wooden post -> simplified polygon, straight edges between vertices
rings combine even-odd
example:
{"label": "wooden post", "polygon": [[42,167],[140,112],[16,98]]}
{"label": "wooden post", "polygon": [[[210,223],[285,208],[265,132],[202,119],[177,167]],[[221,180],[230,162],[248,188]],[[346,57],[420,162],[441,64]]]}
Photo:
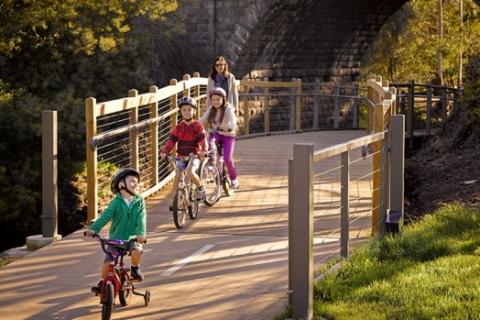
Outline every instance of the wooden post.
{"label": "wooden post", "polygon": [[294,171],[293,163],[293,159],[289,159],[288,162],[288,214],[289,212],[288,220],[289,218],[288,225],[288,240],[289,244],[288,257],[288,287],[289,301],[289,305],[292,305],[293,281],[294,276],[293,275],[293,261],[294,257],[293,250],[290,249],[293,244],[293,236],[294,236],[292,228],[292,223],[289,219],[293,219],[293,215],[294,209],[293,204],[294,188],[294,184],[293,169]]}
{"label": "wooden post", "polygon": [[349,190],[350,174],[349,170],[350,158],[349,151],[341,153],[341,240],[340,238],[341,246],[341,257],[347,258],[349,253]]}
{"label": "wooden post", "polygon": [[[177,107],[178,93],[174,93],[170,98],[170,103],[171,109],[173,109],[177,110]],[[176,125],[177,125],[178,119],[178,112],[177,112],[171,115],[171,125],[170,130],[171,132]],[[170,85],[176,87],[177,85],[177,80],[175,79],[171,79],[170,81]],[[172,149],[171,154],[175,154],[176,152],[176,147],[175,145]]]}
{"label": "wooden post", "polygon": [[426,89],[427,89],[427,93],[426,112],[426,135],[429,136],[431,132],[432,114],[432,84],[430,83],[428,83]]}
{"label": "wooden post", "polygon": [[389,194],[390,196],[389,190],[390,186],[389,181],[390,181],[389,172],[390,174],[389,165],[389,158],[388,151],[391,131],[389,131],[380,142],[381,144],[380,154],[381,156],[381,168],[380,172],[381,178],[380,188],[379,193],[380,193],[379,214],[380,228],[380,232],[382,236],[385,234],[386,226],[386,210],[389,206]]}
{"label": "wooden post", "polygon": [[[192,91],[194,91],[190,93],[196,98],[200,96],[200,84],[199,84],[195,86],[194,86]],[[200,117],[200,101],[201,100],[197,99],[197,112],[194,114],[194,118],[197,119]],[[194,78],[198,78],[200,77],[200,73],[198,72],[194,72],[193,75]]]}
{"label": "wooden post", "polygon": [[414,122],[415,94],[415,83],[414,79],[409,81],[408,94],[408,101],[407,122],[407,132],[409,136],[409,147],[413,149],[413,138],[414,130],[413,126]]}
{"label": "wooden post", "polygon": [[[249,135],[249,131],[250,113],[250,108],[249,110],[250,102],[250,97],[247,97],[247,99],[245,99],[243,107],[244,107],[244,135]],[[250,88],[248,85],[246,88],[247,95],[249,93],[250,89]]]}
{"label": "wooden post", "polygon": [[302,91],[302,80],[297,78],[296,83],[296,98],[295,109],[296,115],[295,113],[296,119],[296,125],[295,127],[296,131],[301,131],[301,126],[302,106],[302,95],[301,97]]}
{"label": "wooden post", "polygon": [[87,165],[87,221],[88,223],[95,219],[96,219],[98,211],[98,191],[97,168],[97,148],[91,144],[93,137],[97,134],[96,115],[96,98],[88,98],[85,102],[86,130],[86,143]]}
{"label": "wooden post", "polygon": [[[373,145],[374,154],[373,157],[373,178],[372,211],[372,230],[373,234],[377,234],[380,230],[381,222],[381,187],[382,171],[381,173],[382,165],[382,156],[381,152],[382,146],[382,142],[375,142]],[[383,125],[383,105],[380,103],[375,106],[374,114],[375,114],[374,132],[381,132],[384,130]]]}
{"label": "wooden post", "polygon": [[[264,93],[265,95],[263,100],[264,104],[264,130],[265,134],[269,134],[270,132],[270,117],[269,99],[268,95],[269,91],[269,87],[265,87],[264,89]],[[268,78],[264,78],[264,82],[268,82]]]}
{"label": "wooden post", "polygon": [[[191,96],[191,91],[186,82],[184,84],[184,88],[183,95],[186,96]],[[186,81],[190,80],[190,76],[189,74],[185,74],[184,73],[182,81]]]}
{"label": "wooden post", "polygon": [[[129,131],[130,151],[130,155],[131,167],[139,171],[139,138],[137,129],[133,129]],[[138,122],[138,106],[133,107],[135,108],[130,109],[130,116],[129,121],[130,125],[137,124]],[[135,89],[133,89],[128,91],[128,97],[137,97],[139,92]]]}
{"label": "wooden post", "polygon": [[294,209],[289,214],[289,233],[293,236],[289,238],[289,256],[292,260],[290,274],[292,278],[292,313],[294,319],[306,319],[311,320],[313,316],[313,171],[313,144],[294,144],[292,172],[289,172],[289,182],[293,181],[293,188],[288,190],[293,190],[292,201],[292,205],[288,207]]}
{"label": "wooden post", "polygon": [[54,238],[57,236],[58,226],[58,200],[57,187],[58,183],[57,176],[58,170],[57,135],[57,111],[43,111],[42,114],[42,235],[46,238]]}
{"label": "wooden post", "polygon": [[[150,125],[150,129],[151,149],[150,149],[152,165],[152,175],[151,177],[153,186],[156,186],[159,182],[159,162],[158,158],[159,154],[159,144],[158,137],[159,125],[157,121]],[[158,117],[158,101],[159,100],[155,99],[157,102],[150,104],[150,117],[154,118]],[[158,91],[158,86],[151,86],[148,91],[156,95]]]}
{"label": "wooden post", "polygon": [[358,101],[360,97],[359,94],[359,84],[355,84],[354,89],[354,95],[359,98],[353,98],[353,106],[352,104],[353,112],[352,128],[356,130],[359,126],[359,115],[358,117],[359,112],[358,107],[359,109],[359,105]]}
{"label": "wooden post", "polygon": [[318,131],[319,127],[319,123],[320,103],[320,81],[321,80],[317,79],[315,81],[314,90],[313,103],[314,101],[313,120],[313,129]]}
{"label": "wooden post", "polygon": [[406,100],[405,92],[403,89],[400,93],[401,97],[400,104],[400,113],[405,115],[406,113],[406,103],[405,99]]}
{"label": "wooden post", "polygon": [[396,115],[391,118],[391,129],[390,152],[390,157],[391,161],[390,172],[391,176],[390,181],[390,209],[400,213],[399,228],[403,224],[404,210],[404,173],[405,151],[404,145],[405,143],[405,119],[404,115]]}
{"label": "wooden post", "polygon": [[444,85],[441,89],[441,105],[442,109],[441,111],[442,123],[445,123],[447,118],[448,110],[448,100],[447,87],[445,86]]}
{"label": "wooden post", "polygon": [[337,83],[334,93],[334,110],[333,114],[334,124],[334,129],[338,129],[339,127],[340,107],[339,97],[340,93],[340,83]]}
{"label": "wooden post", "polygon": [[[290,118],[289,129],[292,133],[295,129],[295,88],[292,87],[290,90]],[[292,78],[291,82],[295,82],[297,80],[294,78]]]}

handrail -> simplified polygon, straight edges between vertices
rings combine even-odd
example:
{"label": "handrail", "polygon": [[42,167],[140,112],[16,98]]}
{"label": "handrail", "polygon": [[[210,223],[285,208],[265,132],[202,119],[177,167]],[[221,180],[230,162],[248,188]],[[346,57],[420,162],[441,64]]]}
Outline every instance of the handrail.
{"label": "handrail", "polygon": [[383,140],[385,136],[385,132],[379,132],[355,139],[349,141],[344,143],[328,147],[314,152],[314,161],[317,161],[329,158],[340,154],[344,152],[351,151],[358,148]]}
{"label": "handrail", "polygon": [[[315,170],[315,163],[340,155],[340,164],[334,168],[340,171],[340,184],[338,192],[340,196],[340,256],[347,258],[349,253],[350,213],[350,165],[359,160],[350,161],[350,155],[352,151],[361,148],[371,151],[373,163],[372,176],[372,184],[371,227],[374,234],[384,232],[387,214],[387,209],[400,212],[403,218],[403,172],[404,150],[404,115],[395,115],[396,89],[389,86],[388,81],[382,81],[382,77],[374,76],[367,81],[368,93],[366,100],[369,105],[369,128],[367,136],[355,139],[316,151],[313,144],[294,144],[293,149],[293,158],[288,162],[289,226],[289,292],[293,318],[300,318],[312,313],[313,298],[313,238],[315,233],[314,226],[314,190],[322,190],[314,187],[315,176],[320,176]],[[363,159],[367,160],[366,153]]]}
{"label": "handrail", "polygon": [[[186,75],[179,81],[172,79],[169,85],[162,88],[151,86],[148,92],[139,94],[137,90],[129,90],[128,97],[107,101],[98,102],[93,98],[89,98],[85,101],[87,160],[87,185],[88,219],[92,220],[97,216],[98,208],[103,206],[102,199],[99,195],[106,186],[107,177],[100,176],[101,163],[112,164],[118,167],[129,166],[136,168],[141,173],[142,181],[141,189],[143,195],[150,194],[171,177],[167,173],[168,169],[158,159],[160,149],[172,128],[176,125],[178,117],[177,98],[188,94],[196,99],[201,111],[205,106],[206,88],[209,80],[195,72],[192,77]],[[344,86],[337,83],[324,85],[319,82],[308,83],[309,90],[303,89],[301,79],[294,79],[290,81],[280,82],[249,80],[236,80],[243,105],[239,115],[239,138],[249,138],[274,134],[295,133],[304,130],[318,130],[324,127],[338,129],[345,124],[352,128],[358,128],[359,112],[359,85]],[[306,110],[302,106],[307,102],[313,110],[313,122],[311,115],[301,117]],[[326,102],[323,97],[328,97],[327,103],[331,104],[330,112],[320,105]],[[289,114],[289,118],[285,122],[284,115],[278,116],[277,109]],[[341,119],[344,110],[351,111],[350,118]],[[272,107],[271,102],[281,104],[282,109]],[[325,122],[319,120],[323,115]],[[310,122],[305,126],[305,119]],[[251,94],[253,88],[255,93]]]}

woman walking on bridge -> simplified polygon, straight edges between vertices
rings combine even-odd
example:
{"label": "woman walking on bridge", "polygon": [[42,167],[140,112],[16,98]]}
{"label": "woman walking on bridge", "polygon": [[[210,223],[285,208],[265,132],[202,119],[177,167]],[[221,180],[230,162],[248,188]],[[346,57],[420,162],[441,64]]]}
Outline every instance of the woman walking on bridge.
{"label": "woman walking on bridge", "polygon": [[[216,87],[222,88],[226,92],[227,100],[234,108],[237,115],[239,114],[239,107],[238,92],[234,75],[229,71],[229,67],[226,59],[222,56],[217,56],[214,60],[209,78],[208,77],[207,92],[209,93]],[[207,98],[207,106],[211,106],[210,95],[208,94]]]}

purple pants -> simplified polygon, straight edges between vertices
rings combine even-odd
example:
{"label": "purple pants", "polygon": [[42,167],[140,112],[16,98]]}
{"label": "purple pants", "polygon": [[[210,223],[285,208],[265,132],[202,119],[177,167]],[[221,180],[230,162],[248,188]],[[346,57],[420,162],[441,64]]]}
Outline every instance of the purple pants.
{"label": "purple pants", "polygon": [[209,133],[209,147],[214,148],[216,153],[216,144],[222,144],[223,148],[223,155],[224,161],[228,171],[230,179],[233,180],[237,178],[237,174],[236,169],[233,162],[233,157],[235,142],[235,137],[226,136],[222,135],[217,132]]}

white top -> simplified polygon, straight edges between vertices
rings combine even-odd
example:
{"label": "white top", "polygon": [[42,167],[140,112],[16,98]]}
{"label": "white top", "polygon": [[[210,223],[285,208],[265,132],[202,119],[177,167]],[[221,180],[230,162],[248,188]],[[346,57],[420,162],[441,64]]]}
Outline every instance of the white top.
{"label": "white top", "polygon": [[[227,102],[223,120],[220,125],[215,124],[215,119],[209,124],[215,131],[218,126],[220,129],[218,132],[222,135],[228,136],[232,136],[232,137],[236,136],[237,122],[237,118],[235,114],[235,110],[231,104]],[[209,106],[204,114],[199,119],[206,128],[207,125],[208,117],[213,107]]]}

